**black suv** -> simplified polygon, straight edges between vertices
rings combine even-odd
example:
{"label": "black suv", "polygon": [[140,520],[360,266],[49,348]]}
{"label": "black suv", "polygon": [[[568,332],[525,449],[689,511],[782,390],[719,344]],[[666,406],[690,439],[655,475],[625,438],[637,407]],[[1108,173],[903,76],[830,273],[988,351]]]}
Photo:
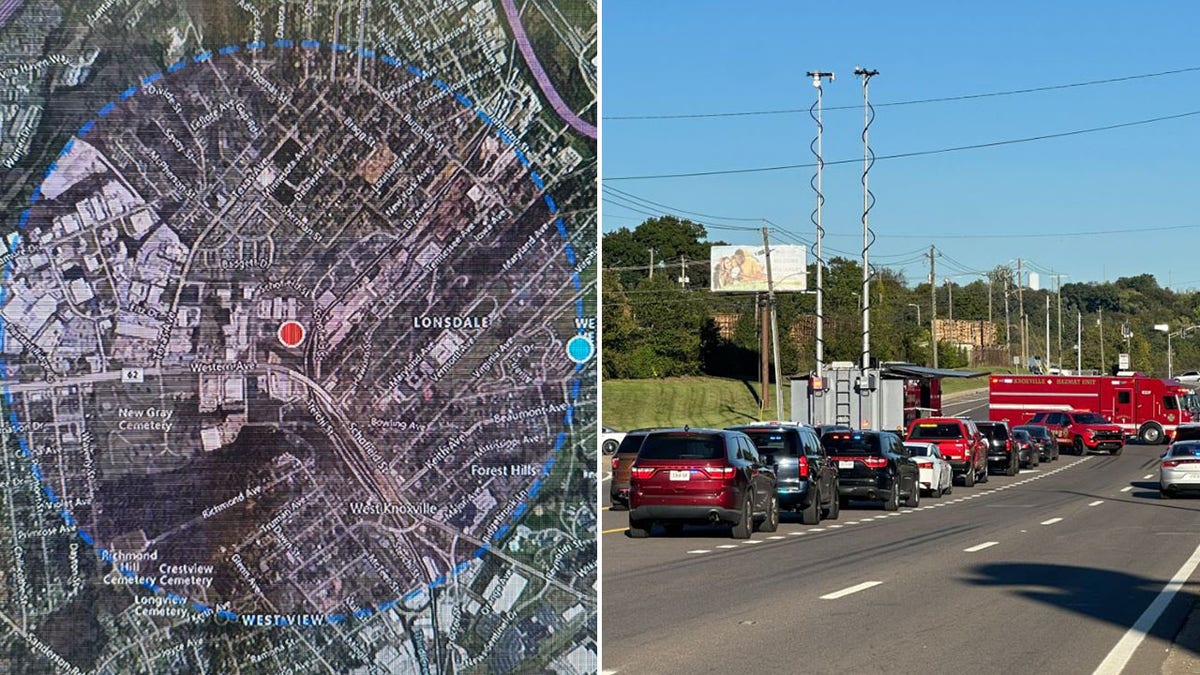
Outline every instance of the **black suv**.
{"label": "black suv", "polygon": [[822,518],[837,519],[840,509],[838,472],[827,455],[814,429],[803,425],[782,423],[760,423],[729,428],[743,433],[751,438],[765,464],[773,467],[776,473],[778,497],[781,509],[799,511],[803,524],[816,525]]}
{"label": "black suv", "polygon": [[915,507],[919,504],[920,496],[919,469],[909,451],[895,434],[872,431],[835,431],[824,434],[821,439],[822,445],[839,470],[840,506],[847,506],[850,498],[856,498],[881,501],[886,511],[897,511],[902,498],[905,506]]}
{"label": "black suv", "polygon": [[737,431],[685,428],[655,431],[647,434],[630,469],[629,516],[629,537],[640,538],[648,536],[654,522],[662,523],[670,534],[679,534],[686,524],[732,525],[733,538],[749,538],[756,524],[761,531],[772,532],[778,528],[779,512],[775,473],[762,459],[750,438]]}
{"label": "black suv", "polygon": [[1040,461],[1050,462],[1059,459],[1059,450],[1057,442],[1047,427],[1040,425],[1021,425],[1012,428],[1015,431],[1024,431],[1029,435],[1035,447],[1037,447]]}
{"label": "black suv", "polygon": [[976,425],[987,441],[988,445],[987,451],[989,470],[998,469],[1000,473],[1014,476],[1019,473],[1021,464],[1019,447],[1013,441],[1012,434],[1006,422],[978,421]]}

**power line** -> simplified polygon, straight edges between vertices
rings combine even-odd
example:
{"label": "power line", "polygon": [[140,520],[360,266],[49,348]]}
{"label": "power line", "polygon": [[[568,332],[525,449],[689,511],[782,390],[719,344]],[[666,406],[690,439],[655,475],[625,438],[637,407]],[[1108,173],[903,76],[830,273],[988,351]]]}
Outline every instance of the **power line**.
{"label": "power line", "polygon": [[610,193],[614,193],[619,196],[637,202],[666,209],[674,214],[679,214],[690,215],[715,220],[723,220],[739,222],[762,222],[762,218],[719,216],[683,209],[658,202],[639,196],[609,185],[603,185],[603,190]]}
{"label": "power line", "polygon": [[[1171,70],[1063,84],[953,96],[939,97],[873,104],[877,107],[886,107],[951,102],[1034,93],[1115,83],[1181,74],[1200,71],[1200,66]],[[729,118],[807,113],[809,108],[789,108],[783,109],[724,112],[645,115],[604,115],[605,122],[617,120],[632,121]],[[859,106],[831,106],[824,110],[859,110]]]}
{"label": "power line", "polygon": [[[1145,125],[1174,120],[1200,115],[1200,110],[1186,112],[1134,121],[1020,138],[935,149],[876,156],[876,160],[900,159],[1026,143],[1074,136]],[[758,173],[809,168],[816,167],[815,163],[796,164],[694,172],[608,177],[601,179],[605,181],[622,181],[681,178]],[[825,166],[861,163],[861,158],[826,161]]]}

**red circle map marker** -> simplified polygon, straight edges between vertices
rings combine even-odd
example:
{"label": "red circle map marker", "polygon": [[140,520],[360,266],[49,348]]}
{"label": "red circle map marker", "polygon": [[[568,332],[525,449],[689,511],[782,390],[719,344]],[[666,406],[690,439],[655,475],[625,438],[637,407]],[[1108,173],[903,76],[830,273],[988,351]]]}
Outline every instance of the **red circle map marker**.
{"label": "red circle map marker", "polygon": [[280,341],[285,347],[292,348],[299,346],[304,341],[305,335],[305,330],[302,324],[296,321],[286,321],[278,328],[278,337]]}

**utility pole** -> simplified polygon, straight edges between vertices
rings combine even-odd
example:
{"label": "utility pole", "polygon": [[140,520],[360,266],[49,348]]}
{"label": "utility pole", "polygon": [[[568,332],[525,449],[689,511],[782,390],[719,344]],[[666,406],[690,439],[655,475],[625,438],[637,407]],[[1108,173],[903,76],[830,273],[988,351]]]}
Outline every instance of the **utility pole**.
{"label": "utility pole", "polygon": [[864,153],[862,181],[863,191],[862,234],[863,239],[862,260],[862,332],[862,361],[861,366],[864,371],[870,368],[870,299],[869,290],[870,272],[868,252],[871,240],[868,217],[872,198],[868,185],[868,177],[873,158],[869,145],[869,128],[874,113],[869,103],[869,82],[872,77],[878,75],[878,71],[855,67],[854,74],[862,78],[864,109],[864,126],[862,134]]}
{"label": "utility pole", "polygon": [[988,291],[988,322],[989,324],[993,323],[993,273],[989,272],[987,275]]}
{"label": "utility pole", "polygon": [[1056,274],[1056,288],[1055,290],[1057,298],[1057,327],[1058,343],[1059,363],[1061,368],[1062,360],[1062,311],[1061,282],[1062,274]]}
{"label": "utility pole", "polygon": [[655,249],[651,247],[649,250],[650,256],[649,273],[649,277],[652,281],[653,278],[654,266],[654,259]]}
{"label": "utility pole", "polygon": [[1077,339],[1076,343],[1077,359],[1077,366],[1075,374],[1077,375],[1081,374],[1082,368],[1082,329],[1081,310],[1077,310]]}
{"label": "utility pole", "polygon": [[1023,283],[1022,260],[1018,257],[1017,266],[1018,313],[1020,318],[1020,330],[1021,366],[1023,368],[1028,366],[1028,358],[1026,338],[1026,319],[1023,304]]}
{"label": "utility pole", "polygon": [[1008,365],[1011,366],[1011,329],[1009,305],[1009,277],[1006,267],[1006,272],[1004,278],[1004,306],[1005,316],[1006,356],[1008,360]]}
{"label": "utility pole", "polygon": [[931,244],[929,253],[930,265],[930,274],[929,279],[931,290],[931,334],[932,368],[938,368],[938,345],[936,329],[937,317],[936,293],[935,247]]}
{"label": "utility pole", "polygon": [[680,275],[679,280],[681,287],[685,289],[690,280],[687,276],[687,260],[686,255],[681,255],[680,264]]}
{"label": "utility pole", "polygon": [[768,297],[772,344],[773,350],[775,378],[775,392],[777,416],[777,420],[784,420],[781,386],[782,377],[781,370],[776,304],[774,291],[770,247],[768,239],[768,228],[763,226],[762,231],[764,246],[765,265],[767,274]]}
{"label": "utility pole", "polygon": [[824,315],[823,306],[824,302],[823,281],[823,238],[822,213],[824,201],[822,189],[823,160],[822,155],[823,126],[822,121],[822,101],[823,95],[822,80],[834,81],[836,75],[832,72],[810,71],[805,74],[812,79],[812,83],[817,92],[817,98],[810,113],[817,125],[817,135],[811,148],[814,152],[816,159],[816,171],[811,185],[816,193],[816,207],[812,215],[812,219],[815,226],[816,298],[815,374],[823,381],[824,373],[824,333],[823,329]]}
{"label": "utility pole", "polygon": [[757,298],[762,310],[760,314],[760,372],[761,410],[764,414],[769,404],[770,398],[770,327],[769,316],[766,305],[766,297],[761,295]]}
{"label": "utility pole", "polygon": [[[1044,358],[1047,369],[1049,368],[1051,360],[1050,359],[1050,299],[1048,294],[1045,298],[1045,349],[1046,349]],[[1059,367],[1061,368],[1061,363],[1059,363]]]}
{"label": "utility pole", "polygon": [[[944,280],[946,285],[948,298],[948,320],[952,325],[954,320],[953,315],[952,288],[952,284],[951,279],[948,277]],[[953,325],[951,329],[953,332]]]}

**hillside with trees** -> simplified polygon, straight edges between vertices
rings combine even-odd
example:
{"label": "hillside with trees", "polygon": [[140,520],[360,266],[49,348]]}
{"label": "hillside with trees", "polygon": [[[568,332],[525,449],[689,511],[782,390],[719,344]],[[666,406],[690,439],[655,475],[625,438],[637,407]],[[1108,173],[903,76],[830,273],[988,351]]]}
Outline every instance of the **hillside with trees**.
{"label": "hillside with trees", "polygon": [[[633,379],[702,375],[755,379],[758,373],[761,320],[766,300],[753,294],[710,293],[709,247],[725,242],[709,241],[704,225],[666,215],[605,234],[602,241],[603,377]],[[1063,283],[1060,291],[1021,289],[1026,321],[1026,354],[1069,369],[1076,366],[1077,317],[1082,329],[1082,365],[1085,370],[1112,372],[1120,352],[1129,352],[1133,369],[1162,376],[1167,375],[1167,336],[1153,327],[1164,323],[1170,326],[1174,373],[1200,368],[1200,295],[1161,288],[1153,274],[1146,273],[1105,283]],[[938,319],[947,319],[952,311],[956,324],[993,332],[995,342],[986,349],[943,338],[938,343],[939,367],[999,368],[1021,356],[1016,270],[1001,263],[967,283],[940,284],[936,290]],[[930,332],[931,294],[928,279],[909,281],[900,271],[871,266],[871,349],[873,359],[931,364]],[[827,261],[825,272],[825,362],[861,360],[861,261],[835,257]],[[781,367],[785,376],[813,368],[815,351],[815,297],[809,293],[777,295]],[[814,265],[809,265],[809,288],[814,288]],[[1050,337],[1049,359],[1045,354],[1047,326]]]}

